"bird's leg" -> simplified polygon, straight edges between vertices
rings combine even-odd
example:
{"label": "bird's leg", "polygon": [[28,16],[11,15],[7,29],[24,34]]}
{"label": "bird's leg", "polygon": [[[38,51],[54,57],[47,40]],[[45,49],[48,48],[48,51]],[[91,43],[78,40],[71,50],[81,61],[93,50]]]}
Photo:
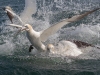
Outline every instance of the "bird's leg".
{"label": "bird's leg", "polygon": [[30,45],[29,50],[30,53],[32,49],[34,49],[33,45]]}

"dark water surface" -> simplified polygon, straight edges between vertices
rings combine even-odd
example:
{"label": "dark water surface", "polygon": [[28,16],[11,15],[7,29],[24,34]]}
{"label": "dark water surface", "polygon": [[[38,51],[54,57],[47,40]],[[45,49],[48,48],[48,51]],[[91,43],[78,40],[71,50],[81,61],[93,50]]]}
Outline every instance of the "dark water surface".
{"label": "dark water surface", "polygon": [[[0,0],[0,75],[100,75],[100,50],[98,49],[92,49],[84,51],[84,53],[78,57],[57,57],[41,56],[36,56],[28,52],[28,48],[30,44],[24,34],[25,33],[21,34],[24,36],[19,36],[16,38],[14,40],[12,36],[13,32],[17,29],[9,28],[11,27],[6,28],[6,24],[10,22],[7,16],[3,10],[1,8],[5,6],[11,6],[16,13],[19,14],[24,10],[25,2],[24,0]],[[41,23],[45,24],[49,22],[51,24],[52,24],[61,20],[62,19],[69,17],[70,17],[76,14],[81,14],[79,13],[94,9],[95,8],[100,7],[100,1],[98,0],[36,0],[37,4],[37,12],[33,15],[32,15],[35,19],[34,23],[38,26],[40,25],[37,24]],[[99,45],[100,47],[100,40],[99,36],[100,30],[99,24],[100,26],[100,10],[96,12],[82,20],[74,23],[69,24],[68,28],[67,29],[65,25],[61,31],[59,31],[59,37],[56,38],[59,39],[75,39],[90,43],[94,44],[95,45]],[[48,41],[53,43],[52,39]],[[78,25],[82,25],[83,26],[82,28]],[[43,29],[40,27],[38,28],[35,29]],[[53,36],[54,39],[56,42],[55,38],[57,37]],[[53,13],[50,12],[52,11]],[[49,18],[48,16],[49,14]],[[39,23],[38,21],[39,19]]]}

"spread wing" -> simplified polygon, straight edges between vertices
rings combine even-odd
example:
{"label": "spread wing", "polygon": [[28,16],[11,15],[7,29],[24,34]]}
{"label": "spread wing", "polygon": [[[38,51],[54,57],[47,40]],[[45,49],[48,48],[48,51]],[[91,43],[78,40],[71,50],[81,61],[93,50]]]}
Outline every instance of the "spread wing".
{"label": "spread wing", "polygon": [[20,15],[21,19],[25,22],[23,23],[30,23],[30,21],[33,21],[32,15],[36,13],[37,9],[36,2],[36,0],[25,0],[25,6],[23,11]]}
{"label": "spread wing", "polygon": [[22,26],[20,25],[12,24],[7,25],[10,26],[18,28],[22,28]]}
{"label": "spread wing", "polygon": [[12,19],[15,17],[10,13],[7,11],[7,14],[11,22],[12,23],[13,23]]}
{"label": "spread wing", "polygon": [[49,36],[55,33],[62,27],[65,25],[75,21],[79,20],[83,18],[89,14],[93,13],[95,11],[99,10],[100,8],[96,8],[98,9],[95,9],[91,11],[89,11],[83,14],[74,16],[72,18],[66,19],[56,24],[55,24],[52,26],[41,32],[41,33],[40,37],[42,42],[46,41]]}
{"label": "spread wing", "polygon": [[20,29],[14,34],[14,38],[15,37],[21,32],[26,30],[27,28],[23,26],[14,24],[10,24],[7,26],[10,26],[15,27]]}
{"label": "spread wing", "polygon": [[24,24],[20,17],[17,15],[12,11],[11,7],[7,6],[6,6],[4,10],[5,10],[11,22],[13,23],[12,19],[15,17],[17,18],[22,25]]}

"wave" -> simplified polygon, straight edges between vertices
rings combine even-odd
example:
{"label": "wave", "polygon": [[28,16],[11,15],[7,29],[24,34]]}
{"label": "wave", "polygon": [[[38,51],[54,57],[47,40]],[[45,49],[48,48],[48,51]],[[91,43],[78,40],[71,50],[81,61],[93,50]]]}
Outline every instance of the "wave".
{"label": "wave", "polygon": [[[90,1],[89,5],[88,3],[82,4],[83,0],[82,2],[79,0],[78,1],[77,6],[76,3],[77,1],[73,1],[73,0],[65,2],[67,1],[63,0],[59,1],[56,0],[52,1],[52,0],[49,2],[45,1],[41,1],[37,0],[36,1],[30,0],[31,1],[25,0],[25,7],[23,11],[23,12],[20,13],[20,17],[26,22],[32,24],[33,27],[38,31],[44,29],[48,27],[54,23],[63,19],[67,17],[74,16],[72,15],[78,14],[82,11],[86,11],[92,8],[92,7],[94,8],[99,6],[98,3],[95,7],[91,6],[92,2],[94,6],[98,1],[95,2],[95,3],[90,0]],[[69,26],[65,27],[64,27],[59,31],[48,39],[46,43],[50,42],[51,43],[55,43],[59,42],[60,39],[66,39],[64,40],[74,39],[90,43],[96,45],[100,46],[98,45],[100,44],[98,40],[99,40],[99,29],[100,31],[99,22],[99,13],[98,12],[94,13],[86,18],[82,20],[75,23],[69,24]],[[3,41],[1,41],[1,43],[4,42],[6,43],[1,44],[0,51],[1,51],[0,54],[4,54],[8,55],[19,54],[25,53],[24,56],[26,53],[24,52],[27,52],[28,48],[27,48],[30,44],[27,39],[25,35],[25,33],[21,33],[20,35],[16,37],[16,39],[13,38],[13,34],[16,30],[17,32],[16,28],[11,28],[7,26],[6,25],[10,23],[9,20],[4,21],[1,26],[2,27],[1,34],[2,35],[1,38]],[[94,51],[98,53],[98,54],[92,54],[98,58],[99,56],[99,52],[98,49],[94,49]],[[87,52],[84,53],[90,52],[90,54],[87,54],[88,58],[89,57],[91,53],[92,49],[86,49]],[[85,58],[87,58],[83,53],[82,57],[84,55]],[[17,9],[18,11],[20,7],[18,7]],[[22,53],[20,53],[21,51],[22,50],[23,50]],[[71,7],[76,6],[73,8]],[[17,51],[18,49],[20,50],[18,51]],[[14,8],[13,5],[12,7]],[[92,20],[90,19],[93,18]],[[54,21],[51,20],[53,19]],[[18,48],[20,47],[20,49]],[[17,11],[16,12],[17,14]],[[27,18],[28,17],[30,18]],[[62,17],[64,18],[61,18]],[[70,27],[71,26],[73,27]],[[5,33],[7,34],[4,34]],[[6,41],[7,40],[9,41]]]}

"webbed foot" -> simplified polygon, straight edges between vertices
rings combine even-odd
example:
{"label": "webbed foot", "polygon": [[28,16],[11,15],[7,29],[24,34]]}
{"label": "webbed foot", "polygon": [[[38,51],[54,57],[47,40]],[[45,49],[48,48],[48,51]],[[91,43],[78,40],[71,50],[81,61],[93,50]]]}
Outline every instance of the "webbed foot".
{"label": "webbed foot", "polygon": [[30,45],[29,50],[29,52],[33,51],[31,50],[34,49],[33,45]]}

